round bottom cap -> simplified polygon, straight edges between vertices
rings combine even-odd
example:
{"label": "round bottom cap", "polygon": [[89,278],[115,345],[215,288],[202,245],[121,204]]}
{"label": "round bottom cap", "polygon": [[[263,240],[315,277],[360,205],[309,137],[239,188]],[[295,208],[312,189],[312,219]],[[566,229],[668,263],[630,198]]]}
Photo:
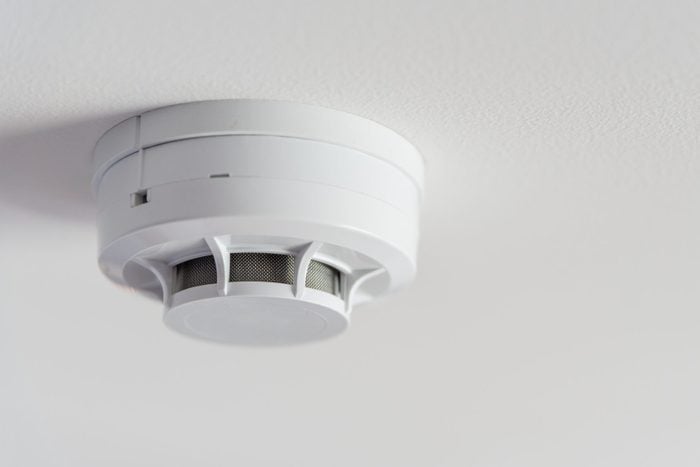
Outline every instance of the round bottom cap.
{"label": "round bottom cap", "polygon": [[220,296],[192,301],[171,308],[165,312],[164,320],[167,325],[180,333],[202,339],[237,345],[256,346],[277,346],[298,344],[325,339],[341,333],[348,325],[347,317],[334,309],[318,304],[289,298],[265,297]]}

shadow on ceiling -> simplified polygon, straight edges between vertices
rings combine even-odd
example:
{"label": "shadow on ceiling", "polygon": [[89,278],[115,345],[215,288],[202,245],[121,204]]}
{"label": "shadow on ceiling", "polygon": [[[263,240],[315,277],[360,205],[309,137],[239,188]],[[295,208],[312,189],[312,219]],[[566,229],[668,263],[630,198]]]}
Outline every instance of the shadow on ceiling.
{"label": "shadow on ceiling", "polygon": [[99,137],[108,129],[133,113],[124,113],[110,116],[100,116],[59,126],[39,128],[35,130],[0,136],[0,203],[12,205],[44,215],[61,218],[71,222],[94,222],[95,212],[95,205],[90,186],[92,150]]}

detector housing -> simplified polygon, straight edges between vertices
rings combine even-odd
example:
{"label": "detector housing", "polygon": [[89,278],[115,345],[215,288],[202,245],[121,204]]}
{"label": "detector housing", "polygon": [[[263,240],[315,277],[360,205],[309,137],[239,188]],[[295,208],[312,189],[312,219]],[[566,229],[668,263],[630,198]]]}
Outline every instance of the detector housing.
{"label": "detector housing", "polygon": [[99,266],[111,280],[164,301],[164,321],[171,328],[191,336],[227,343],[250,345],[282,345],[316,340],[336,335],[347,327],[352,308],[408,284],[415,276],[420,202],[423,188],[423,160],[415,148],[398,134],[372,121],[336,110],[286,102],[255,100],[227,100],[188,103],[152,110],[125,120],[105,133],[95,147],[93,187],[98,202]]}

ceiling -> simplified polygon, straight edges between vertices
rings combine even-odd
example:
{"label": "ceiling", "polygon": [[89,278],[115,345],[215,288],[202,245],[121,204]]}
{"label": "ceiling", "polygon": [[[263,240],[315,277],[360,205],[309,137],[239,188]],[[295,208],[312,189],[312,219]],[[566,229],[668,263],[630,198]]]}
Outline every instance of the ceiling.
{"label": "ceiling", "polygon": [[[700,462],[700,182],[700,4],[693,1],[322,1],[0,1],[0,465],[25,466],[469,466],[697,466]],[[100,134],[121,119],[149,108],[186,101],[238,97],[282,99],[332,107],[374,119],[402,133],[420,149],[428,164],[418,279],[412,288],[355,311],[352,329],[335,340],[287,349],[246,349],[202,343],[176,335],[161,324],[161,305],[111,285],[97,270],[93,202],[89,191],[90,151]]]}

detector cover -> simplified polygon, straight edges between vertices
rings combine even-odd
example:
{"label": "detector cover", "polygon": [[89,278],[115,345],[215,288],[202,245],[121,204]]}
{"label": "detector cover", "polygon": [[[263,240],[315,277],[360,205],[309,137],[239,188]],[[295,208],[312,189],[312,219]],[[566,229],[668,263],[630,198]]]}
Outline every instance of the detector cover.
{"label": "detector cover", "polygon": [[165,323],[186,335],[222,342],[249,345],[280,345],[318,340],[340,333],[348,324],[352,307],[406,285],[415,276],[419,208],[423,187],[423,163],[419,154],[405,139],[377,123],[339,111],[293,103],[256,100],[229,100],[188,103],[152,110],[123,121],[104,134],[95,147],[93,186],[98,203],[99,265],[111,280],[163,300]]}

